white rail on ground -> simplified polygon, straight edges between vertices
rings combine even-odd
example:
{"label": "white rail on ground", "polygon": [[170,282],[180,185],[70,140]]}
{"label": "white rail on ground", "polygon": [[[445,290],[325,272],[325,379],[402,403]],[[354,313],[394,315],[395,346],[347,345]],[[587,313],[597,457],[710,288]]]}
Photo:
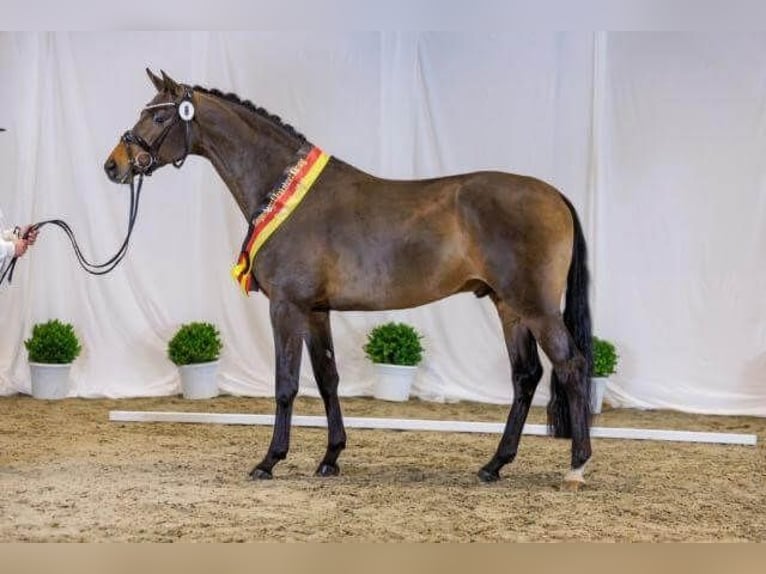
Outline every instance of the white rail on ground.
{"label": "white rail on ground", "polygon": [[[591,427],[591,436],[595,438],[672,441],[754,446],[758,440],[755,434],[724,433],[652,429],[608,427]],[[499,434],[504,431],[505,423],[407,419],[344,417],[345,428],[398,430],[403,431],[430,431]],[[110,411],[109,420],[115,422],[154,422],[211,424],[274,425],[274,415],[210,413],[148,411]],[[292,416],[292,426],[326,428],[327,422],[325,416]],[[522,433],[526,435],[548,436],[546,425],[526,424]]]}

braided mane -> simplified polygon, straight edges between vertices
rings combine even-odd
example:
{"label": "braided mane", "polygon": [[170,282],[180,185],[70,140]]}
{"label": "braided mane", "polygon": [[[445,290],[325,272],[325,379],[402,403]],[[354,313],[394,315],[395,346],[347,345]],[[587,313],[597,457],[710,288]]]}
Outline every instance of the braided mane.
{"label": "braided mane", "polygon": [[284,130],[304,143],[308,141],[306,137],[295,129],[294,127],[286,123],[278,116],[270,113],[264,108],[254,105],[250,100],[243,100],[237,95],[233,93],[224,93],[217,89],[211,89],[195,85],[192,90],[208,94],[242,106]]}

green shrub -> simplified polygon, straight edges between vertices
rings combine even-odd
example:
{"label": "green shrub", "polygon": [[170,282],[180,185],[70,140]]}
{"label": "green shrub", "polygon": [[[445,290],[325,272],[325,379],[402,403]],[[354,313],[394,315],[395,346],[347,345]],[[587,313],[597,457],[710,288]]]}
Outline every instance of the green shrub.
{"label": "green shrub", "polygon": [[73,362],[80,353],[82,348],[71,324],[63,323],[56,319],[43,323],[35,324],[30,338],[23,342],[28,352],[28,360],[34,363],[57,364],[68,364]]}
{"label": "green shrub", "polygon": [[181,326],[168,344],[167,353],[170,360],[177,365],[185,365],[209,362],[218,360],[222,346],[220,335],[216,327],[209,323],[199,322],[193,322]]}
{"label": "green shrub", "polygon": [[372,362],[406,366],[415,366],[421,361],[424,349],[421,344],[422,337],[412,326],[402,323],[389,322],[374,328],[368,335],[367,342],[363,348],[367,356]]}
{"label": "green shrub", "polygon": [[607,377],[615,372],[619,357],[613,344],[608,341],[593,337],[593,346],[592,350],[593,358],[593,377]]}

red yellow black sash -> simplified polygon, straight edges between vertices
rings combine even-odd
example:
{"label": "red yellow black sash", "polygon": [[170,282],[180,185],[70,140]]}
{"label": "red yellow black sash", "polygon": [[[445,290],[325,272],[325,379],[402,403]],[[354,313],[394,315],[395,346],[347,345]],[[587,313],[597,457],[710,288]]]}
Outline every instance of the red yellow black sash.
{"label": "red yellow black sash", "polygon": [[237,263],[232,270],[232,274],[246,295],[257,288],[253,271],[256,254],[280,225],[284,223],[305,197],[331,158],[316,146],[301,151],[298,160],[285,170],[281,179],[269,195],[265,205],[252,220]]}

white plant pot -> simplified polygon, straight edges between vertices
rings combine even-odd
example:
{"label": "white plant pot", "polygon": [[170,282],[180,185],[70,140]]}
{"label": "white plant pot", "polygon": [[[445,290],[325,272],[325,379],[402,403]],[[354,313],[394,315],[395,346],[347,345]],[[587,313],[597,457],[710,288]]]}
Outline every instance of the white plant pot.
{"label": "white plant pot", "polygon": [[374,397],[378,399],[401,402],[409,399],[409,395],[417,370],[417,366],[405,366],[375,363],[374,368],[376,372],[376,378],[374,390]]}
{"label": "white plant pot", "polygon": [[36,363],[30,362],[31,392],[33,397],[39,399],[61,399],[67,397],[69,393],[69,378],[71,367],[71,363],[67,364],[56,364]]}
{"label": "white plant pot", "polygon": [[217,372],[219,361],[214,361],[210,362],[193,364],[179,366],[182,394],[185,399],[205,399],[214,397],[219,394],[217,383]]}
{"label": "white plant pot", "polygon": [[591,380],[591,392],[590,396],[591,410],[592,415],[601,413],[604,394],[608,380],[606,377],[593,377]]}

